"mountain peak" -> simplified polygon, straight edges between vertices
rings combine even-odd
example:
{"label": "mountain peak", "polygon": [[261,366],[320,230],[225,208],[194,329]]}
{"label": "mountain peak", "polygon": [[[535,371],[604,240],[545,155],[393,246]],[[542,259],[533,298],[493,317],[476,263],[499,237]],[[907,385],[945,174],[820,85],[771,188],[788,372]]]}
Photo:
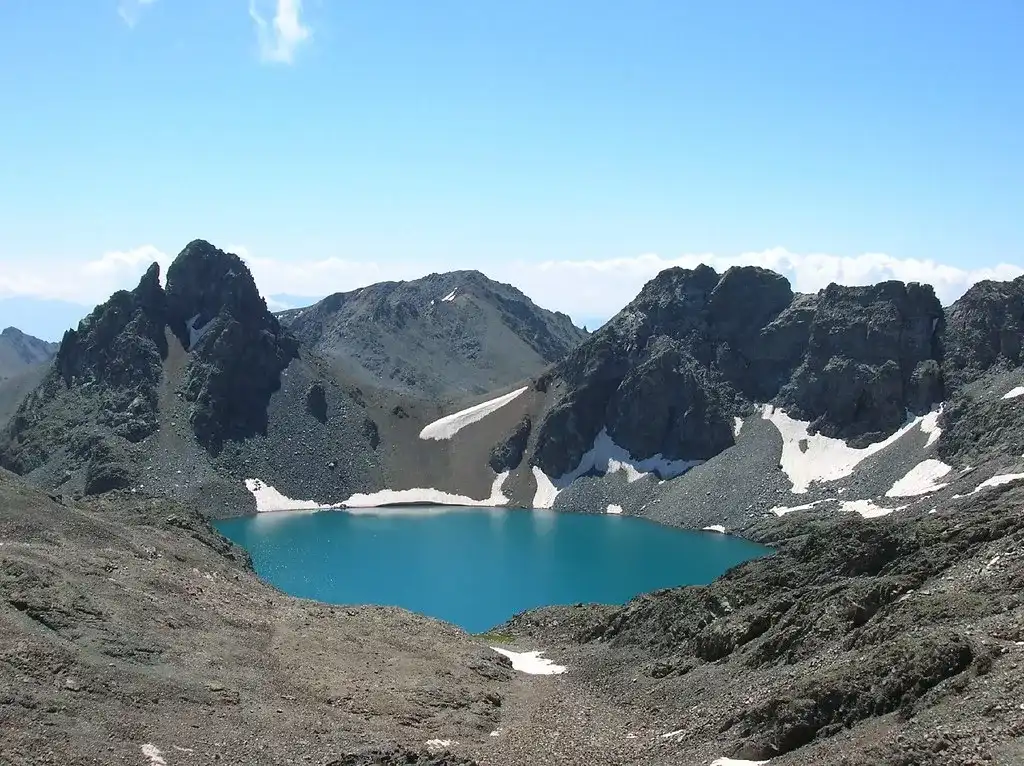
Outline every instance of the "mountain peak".
{"label": "mountain peak", "polygon": [[168,268],[166,290],[167,302],[173,330],[184,340],[186,336],[187,325],[202,326],[221,313],[226,312],[241,321],[258,318],[262,321],[265,314],[274,323],[246,265],[237,255],[223,251],[204,240],[197,239],[187,244]]}

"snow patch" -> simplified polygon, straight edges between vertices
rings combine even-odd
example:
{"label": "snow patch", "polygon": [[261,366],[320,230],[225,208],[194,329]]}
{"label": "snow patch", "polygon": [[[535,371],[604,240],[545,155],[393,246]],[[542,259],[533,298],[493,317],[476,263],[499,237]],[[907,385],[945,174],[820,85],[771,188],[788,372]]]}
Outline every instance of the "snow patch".
{"label": "snow patch", "polygon": [[849,447],[844,441],[808,432],[809,423],[791,418],[781,410],[768,405],[763,409],[763,418],[772,422],[780,432],[783,440],[781,463],[783,469],[793,484],[792,493],[805,494],[814,481],[834,481],[851,475],[858,464],[868,457],[880,451],[894,443],[923,419],[910,419],[903,427],[885,440],[860,449]]}
{"label": "snow patch", "polygon": [[415,504],[448,505],[475,507],[500,506],[510,501],[502,492],[502,485],[509,475],[507,471],[496,476],[492,484],[490,496],[482,500],[476,500],[469,497],[431,488],[417,488],[402,490],[382,490],[372,493],[356,493],[339,505],[343,508],[375,508],[387,505],[408,505]]}
{"label": "snow patch", "polygon": [[152,744],[143,744],[141,748],[143,756],[149,760],[151,766],[167,766],[167,763],[163,756],[162,751]]}
{"label": "snow patch", "polygon": [[543,651],[517,652],[496,647],[490,647],[495,651],[507,657],[511,660],[514,670],[532,675],[552,675],[565,673],[566,667],[554,664],[551,660],[542,657]]}
{"label": "snow patch", "polygon": [[668,739],[678,737],[685,733],[686,729],[682,729],[670,732],[660,735],[660,737],[664,739]]}
{"label": "snow patch", "polygon": [[449,294],[442,298],[442,302],[449,302],[453,301],[456,295],[458,288],[454,288]]}
{"label": "snow patch", "polygon": [[920,425],[922,432],[926,433],[928,437],[925,447],[930,447],[940,439],[942,431],[938,424],[938,419],[942,412],[942,405],[921,418]]}
{"label": "snow patch", "polygon": [[720,533],[725,535],[726,531],[725,526],[719,525],[711,525],[703,528],[702,531],[707,531]]}
{"label": "snow patch", "polygon": [[551,479],[538,466],[533,466],[532,471],[537,487],[532,504],[534,508],[551,508],[559,491],[555,486]]}
{"label": "snow patch", "polygon": [[493,412],[508,404],[526,391],[528,387],[523,387],[515,391],[441,418],[425,426],[419,434],[419,438],[425,440],[431,439],[438,440],[450,439],[463,428],[482,419]]}
{"label": "snow patch", "polygon": [[1019,386],[1014,388],[1005,394],[1002,398],[1004,400],[1008,400],[1018,398],[1024,395],[1024,386]]}
{"label": "snow patch", "polygon": [[812,502],[807,504],[790,507],[778,506],[772,508],[771,512],[780,517],[788,513],[797,511],[810,510],[819,504],[834,501],[836,498],[829,498]]}
{"label": "snow patch", "polygon": [[945,487],[948,483],[939,483],[939,480],[948,475],[953,468],[941,461],[933,459],[923,461],[909,471],[902,479],[898,480],[886,494],[889,498],[914,497],[932,493]]}
{"label": "snow patch", "polygon": [[318,510],[330,507],[341,507],[338,505],[330,506],[311,500],[298,500],[287,497],[270,485],[259,479],[245,479],[245,486],[254,497],[257,505],[257,512],[262,513],[277,511],[308,510]]}
{"label": "snow patch", "polygon": [[709,766],[763,766],[769,762],[767,760],[757,761],[752,760],[736,759],[725,757],[721,757],[712,762]]}
{"label": "snow patch", "polygon": [[971,494],[975,494],[989,488],[1001,486],[1006,484],[1024,479],[1024,474],[1007,474],[994,476],[984,481],[977,487],[973,490]]}
{"label": "snow patch", "polygon": [[187,321],[187,327],[189,331],[189,349],[193,349],[209,328],[213,321],[213,319],[210,320],[200,328],[196,328],[195,324],[199,319],[202,314],[197,314]]}
{"label": "snow patch", "polygon": [[854,512],[858,513],[865,518],[876,518],[888,515],[895,511],[904,509],[908,506],[901,506],[890,508],[881,507],[870,500],[844,501],[841,506],[841,511],[846,512]]}
{"label": "snow patch", "polygon": [[733,429],[734,433],[734,438],[739,436],[742,430],[744,423],[743,419],[739,417],[734,417],[734,425]]}
{"label": "snow patch", "polygon": [[607,514],[620,515],[624,512],[622,506],[615,504],[608,504],[606,511]]}
{"label": "snow patch", "polygon": [[632,483],[651,473],[657,474],[661,480],[676,478],[704,461],[696,460],[674,460],[665,458],[660,454],[640,460],[635,459],[623,448],[616,445],[604,427],[595,439],[593,447],[583,455],[577,467],[559,478],[548,477],[539,467],[533,466],[533,472],[537,485],[533,506],[537,508],[550,508],[559,492],[577,479],[592,472],[607,475],[620,471],[624,472],[628,483]]}
{"label": "snow patch", "polygon": [[432,756],[440,755],[449,749],[453,744],[452,740],[430,739],[425,744],[428,751]]}

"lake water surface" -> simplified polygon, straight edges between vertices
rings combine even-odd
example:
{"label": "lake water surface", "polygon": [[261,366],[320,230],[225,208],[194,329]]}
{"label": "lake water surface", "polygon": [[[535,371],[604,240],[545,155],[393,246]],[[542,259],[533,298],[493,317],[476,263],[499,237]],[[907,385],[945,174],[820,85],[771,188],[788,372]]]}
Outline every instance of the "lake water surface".
{"label": "lake water surface", "polygon": [[641,593],[665,587],[708,583],[734,565],[772,552],[763,546],[717,533],[685,531],[630,517],[486,508],[414,507],[364,510],[272,513],[214,522],[220,532],[250,552],[258,575],[288,594],[335,604],[378,604],[399,606],[459,625],[469,632],[484,632],[525,609],[578,602],[620,604]]}

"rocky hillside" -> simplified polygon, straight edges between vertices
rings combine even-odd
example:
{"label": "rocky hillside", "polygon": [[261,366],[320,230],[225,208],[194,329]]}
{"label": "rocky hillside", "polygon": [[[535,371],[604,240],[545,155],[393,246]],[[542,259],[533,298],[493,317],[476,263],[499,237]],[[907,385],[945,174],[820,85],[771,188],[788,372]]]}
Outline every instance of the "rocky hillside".
{"label": "rocky hillside", "polygon": [[434,758],[426,744],[431,740],[485,739],[501,720],[501,702],[515,694],[509,661],[455,628],[392,608],[335,608],[286,597],[254,576],[245,553],[216,534],[203,520],[169,500],[114,493],[88,502],[57,501],[0,469],[0,685],[0,760],[7,766],[47,763],[160,764],[223,763],[412,764],[464,764],[465,760]]}
{"label": "rocky hillside", "polygon": [[51,360],[57,351],[58,344],[48,342],[28,335],[13,327],[9,327],[0,332],[0,379],[9,378],[29,368],[43,364]]}
{"label": "rocky hillside", "polygon": [[560,360],[586,338],[586,332],[574,326],[569,316],[540,308],[515,287],[493,281],[476,271],[457,271],[406,282],[384,282],[346,293],[336,293],[310,307],[281,312],[280,319],[304,345],[333,358],[369,383],[387,385],[413,396],[460,398],[485,393],[533,376],[550,364]]}

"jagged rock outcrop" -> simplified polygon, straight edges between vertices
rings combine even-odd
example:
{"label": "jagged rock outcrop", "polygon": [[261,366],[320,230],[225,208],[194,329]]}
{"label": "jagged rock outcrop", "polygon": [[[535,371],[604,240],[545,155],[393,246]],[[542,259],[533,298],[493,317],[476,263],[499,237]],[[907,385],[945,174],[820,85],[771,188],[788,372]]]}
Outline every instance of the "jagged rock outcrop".
{"label": "jagged rock outcrop", "polygon": [[52,452],[66,448],[78,432],[95,426],[129,442],[139,442],[158,428],[157,403],[162,361],[168,352],[165,335],[166,306],[159,282],[159,267],[154,263],[133,291],[119,291],[82,321],[77,329],[66,331],[51,369],[39,387],[24,400],[9,423],[0,442],[0,465],[19,473],[31,472],[44,463]]}
{"label": "jagged rock outcrop", "polygon": [[779,394],[778,402],[795,417],[811,421],[812,429],[828,436],[850,440],[854,445],[880,440],[904,423],[908,409],[919,414],[943,398],[940,337],[943,310],[931,287],[892,281],[868,287],[843,287],[832,284],[818,295],[803,361]]}
{"label": "jagged rock outcrop", "polygon": [[[64,336],[48,375],[37,389],[29,394],[11,419],[0,442],[0,464],[22,474],[40,468],[54,452],[66,452],[66,465],[54,468],[53,482],[67,471],[83,467],[85,490],[91,493],[126,487],[137,473],[119,443],[137,444],[168,424],[161,423],[160,390],[168,387],[179,393],[188,408],[186,418],[198,442],[212,454],[217,454],[225,442],[265,432],[269,398],[279,387],[281,373],[297,354],[297,343],[267,309],[244,262],[199,239],[186,246],[168,270],[166,291],[161,285],[159,265],[153,264],[133,291],[119,291]],[[164,364],[175,335],[188,355],[180,379],[164,381]]]}
{"label": "jagged rock outcrop", "polygon": [[1008,282],[982,281],[970,288],[951,308],[948,314],[945,347],[944,372],[952,388],[968,384],[995,365],[1007,369],[1020,366],[1022,359],[1022,343],[1024,339],[1024,276]]}
{"label": "jagged rock outcrop", "polygon": [[336,293],[309,307],[280,313],[281,320],[304,345],[339,360],[350,371],[360,371],[367,381],[387,385],[408,394],[441,397],[481,394],[524,379],[541,371],[546,365],[560,360],[587,336],[566,315],[541,309],[515,287],[490,280],[477,271],[457,271],[405,282],[383,282],[346,293]]}
{"label": "jagged rock outcrop", "polygon": [[0,334],[0,379],[16,374],[27,368],[46,363],[52,359],[58,348],[58,344],[47,342],[29,335],[14,327],[7,327]]}
{"label": "jagged rock outcrop", "polygon": [[1024,383],[1020,370],[1024,337],[1024,277],[1006,282],[983,281],[973,286],[949,309],[944,340],[945,353],[943,371],[949,395],[941,418],[942,434],[938,450],[946,461],[961,464],[976,464],[985,458],[1024,454],[1024,409],[1019,398],[1004,399],[1003,395]]}
{"label": "jagged rock outcrop", "polygon": [[492,448],[489,459],[489,465],[496,474],[516,469],[520,465],[527,446],[532,428],[532,420],[528,414],[518,422],[510,435],[503,441],[498,443]]}
{"label": "jagged rock outcrop", "polygon": [[721,276],[707,266],[692,270],[668,269],[652,279],[628,306],[545,376],[543,388],[554,386],[554,400],[539,425],[533,461],[550,475],[562,475],[574,468],[602,429],[636,458],[707,459],[733,444],[733,417],[751,413],[755,404],[774,402],[813,424],[811,429],[858,444],[892,433],[904,422],[907,409],[920,414],[942,399],[942,308],[930,286],[890,282],[870,287],[831,286],[815,296],[794,295],[785,277],[757,267],[732,268]]}
{"label": "jagged rock outcrop", "polygon": [[181,392],[193,406],[190,421],[198,441],[213,453],[219,452],[226,439],[241,439],[266,431],[266,411],[270,396],[280,387],[280,374],[298,353],[298,342],[281,327],[277,319],[268,311],[248,269],[237,255],[226,253],[200,239],[187,245],[168,269],[166,294],[168,324],[192,355]]}

